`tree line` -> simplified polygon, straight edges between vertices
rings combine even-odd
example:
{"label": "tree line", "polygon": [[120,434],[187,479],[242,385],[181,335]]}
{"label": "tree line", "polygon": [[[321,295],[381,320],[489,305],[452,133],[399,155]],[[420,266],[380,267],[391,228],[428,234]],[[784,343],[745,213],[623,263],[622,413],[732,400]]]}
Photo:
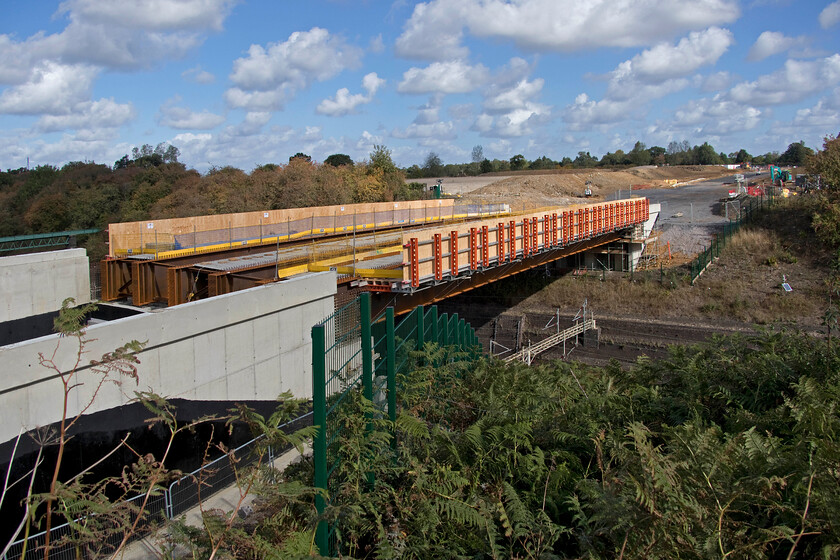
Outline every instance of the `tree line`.
{"label": "tree line", "polygon": [[[470,164],[444,164],[436,153],[431,152],[422,166],[397,167],[387,146],[376,145],[365,161],[355,162],[347,154],[332,154],[322,163],[314,162],[309,155],[298,151],[284,164],[267,163],[247,172],[230,166],[214,167],[203,174],[180,163],[178,148],[168,144],[138,146],[111,165],[74,161],[60,167],[49,165],[0,171],[0,237],[81,229],[105,228],[108,223],[322,205],[419,199],[430,195],[422,184],[406,182],[412,178],[475,175],[484,173],[563,168],[615,167],[642,165],[681,165],[735,163],[805,165],[815,153],[802,142],[791,143],[785,152],[753,156],[742,149],[732,154],[717,153],[708,143],[692,147],[685,141],[672,143],[667,147],[647,147],[639,141],[627,154],[621,150],[603,155],[600,160],[581,150],[574,159],[566,157],[558,161],[544,155],[532,161],[517,153],[508,160],[486,159],[480,145],[474,147]],[[106,253],[102,237],[92,237],[81,241],[95,259]]]}
{"label": "tree line", "polygon": [[693,146],[687,141],[670,142],[667,148],[659,146],[648,147],[638,140],[628,153],[620,149],[613,152],[608,152],[599,159],[586,151],[579,151],[575,158],[567,156],[554,160],[544,155],[529,161],[521,154],[517,154],[508,159],[486,159],[483,154],[483,147],[478,145],[473,148],[471,163],[444,164],[439,155],[433,151],[429,153],[422,164],[415,164],[405,169],[408,178],[451,176],[474,176],[486,173],[531,170],[597,168],[609,168],[652,165],[712,165],[735,164],[803,166],[815,152],[801,141],[790,144],[784,152],[771,152],[761,155],[751,155],[745,148],[731,153],[718,152],[708,142]]}

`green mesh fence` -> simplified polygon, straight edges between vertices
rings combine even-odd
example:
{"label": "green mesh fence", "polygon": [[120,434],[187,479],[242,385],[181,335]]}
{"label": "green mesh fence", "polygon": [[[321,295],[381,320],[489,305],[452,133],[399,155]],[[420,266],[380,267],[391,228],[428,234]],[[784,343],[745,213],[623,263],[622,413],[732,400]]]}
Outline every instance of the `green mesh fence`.
{"label": "green mesh fence", "polygon": [[719,257],[721,252],[733,235],[739,231],[743,225],[751,221],[757,212],[774,203],[775,197],[771,196],[767,197],[752,198],[741,204],[738,217],[725,225],[722,232],[714,236],[709,246],[704,248],[691,263],[691,283],[694,284],[699,277],[714,260]]}
{"label": "green mesh fence", "polygon": [[[339,484],[337,469],[340,463],[338,447],[342,433],[342,416],[349,413],[346,409],[353,391],[359,391],[374,404],[375,413],[395,421],[397,410],[397,374],[406,373],[417,366],[418,357],[411,352],[429,343],[457,347],[468,360],[482,356],[475,333],[471,326],[456,315],[439,314],[435,305],[427,309],[420,305],[396,323],[393,308],[387,308],[378,316],[372,318],[370,293],[364,294],[312,328],[313,384],[313,422],[319,429],[313,441],[314,485],[325,490],[327,495],[316,497],[316,506],[320,514],[337,499],[335,491]],[[323,555],[335,555],[341,549],[336,524],[320,521],[316,533],[316,544]]]}

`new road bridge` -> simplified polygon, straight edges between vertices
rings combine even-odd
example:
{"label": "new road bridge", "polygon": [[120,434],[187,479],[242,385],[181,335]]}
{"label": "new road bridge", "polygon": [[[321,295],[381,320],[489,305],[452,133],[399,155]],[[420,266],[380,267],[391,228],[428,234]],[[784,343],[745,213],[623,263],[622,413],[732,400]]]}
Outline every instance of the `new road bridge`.
{"label": "new road bridge", "polygon": [[548,207],[513,210],[508,204],[472,204],[453,199],[343,205],[113,224],[108,227],[110,256],[101,263],[103,301],[130,299],[135,307],[156,304],[171,306],[254,287],[307,273],[332,270],[336,272],[339,292],[375,291],[383,305],[393,305],[400,313],[559,259],[617,241],[644,242],[644,225],[651,217],[649,201],[643,197],[561,207]]}

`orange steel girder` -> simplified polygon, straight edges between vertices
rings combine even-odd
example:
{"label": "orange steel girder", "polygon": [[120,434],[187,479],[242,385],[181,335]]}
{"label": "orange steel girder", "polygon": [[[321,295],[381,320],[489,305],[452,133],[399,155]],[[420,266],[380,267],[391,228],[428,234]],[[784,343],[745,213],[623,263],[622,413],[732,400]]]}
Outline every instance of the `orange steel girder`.
{"label": "orange steel girder", "polygon": [[602,236],[580,242],[570,246],[550,250],[519,261],[515,261],[482,271],[474,271],[471,276],[463,276],[448,282],[438,284],[407,294],[374,294],[374,298],[378,297],[386,299],[395,306],[395,313],[399,314],[409,312],[417,306],[431,304],[502,279],[510,276],[580,252],[586,251],[595,247],[616,241],[623,237],[622,232],[612,232]]}

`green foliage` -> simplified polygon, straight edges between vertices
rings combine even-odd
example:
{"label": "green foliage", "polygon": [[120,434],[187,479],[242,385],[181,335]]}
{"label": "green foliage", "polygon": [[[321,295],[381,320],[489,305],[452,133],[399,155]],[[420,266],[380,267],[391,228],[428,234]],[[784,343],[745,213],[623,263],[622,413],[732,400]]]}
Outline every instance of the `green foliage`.
{"label": "green foliage", "polygon": [[[343,557],[418,558],[797,558],[832,557],[840,552],[840,492],[835,473],[840,460],[840,356],[816,338],[793,333],[761,332],[751,336],[719,337],[705,345],[672,348],[664,361],[641,360],[625,372],[616,364],[600,369],[562,362],[536,367],[487,360],[467,367],[450,359],[449,350],[432,344],[412,356],[421,366],[398,379],[400,412],[394,425],[379,416],[371,403],[356,395],[343,424],[333,501],[325,516],[336,524]],[[295,521],[297,528],[312,522],[311,514]],[[302,542],[301,533],[291,533],[289,546]],[[298,471],[304,477],[311,476],[309,468]]]}
{"label": "green foliage", "polygon": [[325,159],[324,162],[326,165],[330,165],[335,167],[339,167],[343,165],[352,166],[354,163],[350,156],[345,154],[332,154]]}
{"label": "green foliage", "polygon": [[778,159],[778,163],[781,165],[798,166],[805,166],[814,155],[814,150],[805,146],[804,141],[801,141],[790,144],[786,150],[782,153]]}
{"label": "green foliage", "polygon": [[809,172],[815,174],[819,174],[823,183],[827,188],[832,198],[835,199],[840,191],[840,139],[833,136],[827,136],[824,140],[823,149],[819,151],[810,159],[809,166]]}
{"label": "green foliage", "polygon": [[522,154],[518,154],[510,157],[510,170],[513,171],[524,169],[527,164],[527,160],[525,158]]}
{"label": "green foliage", "polygon": [[433,151],[429,153],[424,161],[423,168],[423,173],[425,177],[436,177],[442,175],[444,168],[443,163],[439,155]]}

